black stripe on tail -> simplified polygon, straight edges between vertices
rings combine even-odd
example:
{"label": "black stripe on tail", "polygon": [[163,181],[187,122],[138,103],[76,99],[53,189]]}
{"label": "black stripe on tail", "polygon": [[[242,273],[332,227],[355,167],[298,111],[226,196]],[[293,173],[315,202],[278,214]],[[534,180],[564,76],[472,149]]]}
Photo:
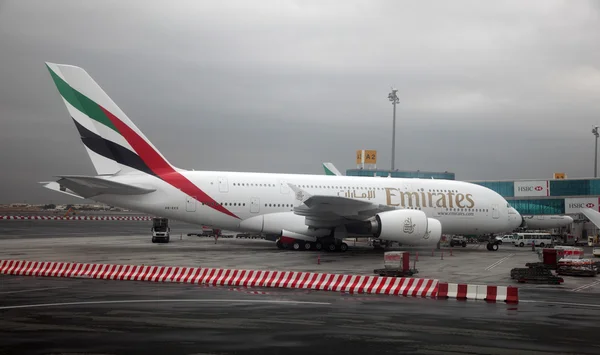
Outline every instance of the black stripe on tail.
{"label": "black stripe on tail", "polygon": [[104,138],[90,131],[72,118],[80,134],[82,141],[87,148],[104,157],[112,160],[118,163],[140,171],[151,175],[155,175],[139,156],[128,149]]}

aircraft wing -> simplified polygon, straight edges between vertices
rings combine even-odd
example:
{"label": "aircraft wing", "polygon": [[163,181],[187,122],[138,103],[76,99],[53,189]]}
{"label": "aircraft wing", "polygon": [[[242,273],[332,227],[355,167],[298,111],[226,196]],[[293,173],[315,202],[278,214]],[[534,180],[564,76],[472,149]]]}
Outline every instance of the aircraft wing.
{"label": "aircraft wing", "polygon": [[53,190],[62,192],[75,197],[88,198],[104,194],[125,195],[137,195],[146,194],[155,191],[155,189],[136,186],[92,176],[58,176],[59,180],[53,183],[46,183],[45,187]]}
{"label": "aircraft wing", "polygon": [[600,228],[600,213],[589,208],[584,208],[586,209],[581,209],[581,212],[598,228]]}
{"label": "aircraft wing", "polygon": [[312,195],[293,184],[288,184],[296,195],[296,199],[299,205],[294,208],[294,213],[306,217],[307,225],[312,226],[316,225],[323,226],[328,224],[328,221],[332,225],[339,225],[340,222],[363,221],[367,220],[377,213],[396,209],[386,205],[375,204],[371,202],[358,200],[339,196],[317,195]]}

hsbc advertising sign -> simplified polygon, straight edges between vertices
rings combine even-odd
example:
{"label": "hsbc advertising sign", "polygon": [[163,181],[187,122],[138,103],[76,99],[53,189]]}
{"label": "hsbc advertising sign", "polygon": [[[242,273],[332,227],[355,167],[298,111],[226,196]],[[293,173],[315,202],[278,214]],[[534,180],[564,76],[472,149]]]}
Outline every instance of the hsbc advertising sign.
{"label": "hsbc advertising sign", "polygon": [[565,213],[570,214],[581,213],[581,209],[589,208],[594,210],[600,212],[600,198],[596,197],[591,197],[589,198],[565,198]]}
{"label": "hsbc advertising sign", "polygon": [[548,181],[514,181],[514,197],[531,197],[546,196],[550,196],[550,190]]}

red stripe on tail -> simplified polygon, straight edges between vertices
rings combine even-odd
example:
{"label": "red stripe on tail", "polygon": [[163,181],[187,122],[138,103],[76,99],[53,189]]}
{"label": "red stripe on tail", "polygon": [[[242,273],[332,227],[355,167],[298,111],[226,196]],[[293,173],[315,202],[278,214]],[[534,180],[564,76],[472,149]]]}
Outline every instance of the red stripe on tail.
{"label": "red stripe on tail", "polygon": [[178,172],[153,148],[141,137],[127,125],[109,111],[102,106],[98,105],[113,124],[132,147],[148,167],[159,177],[166,182],[179,189],[188,195],[216,210],[235,218],[240,218],[219,204],[185,177]]}

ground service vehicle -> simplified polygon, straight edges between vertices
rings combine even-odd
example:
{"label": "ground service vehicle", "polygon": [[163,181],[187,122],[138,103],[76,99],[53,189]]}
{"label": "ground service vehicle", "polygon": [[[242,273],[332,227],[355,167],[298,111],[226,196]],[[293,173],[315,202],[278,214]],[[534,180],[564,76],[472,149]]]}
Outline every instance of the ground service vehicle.
{"label": "ground service vehicle", "polygon": [[513,245],[521,247],[527,246],[531,246],[532,242],[537,246],[542,247],[553,244],[553,236],[549,233],[514,233]]}
{"label": "ground service vehicle", "polygon": [[458,246],[466,247],[467,245],[466,239],[462,236],[453,236],[450,241],[450,245],[451,247]]}
{"label": "ground service vehicle", "polygon": [[168,218],[153,218],[152,223],[152,242],[155,243],[161,242],[168,243],[170,239],[170,228],[168,224]]}
{"label": "ground service vehicle", "polygon": [[499,245],[506,243],[509,244],[513,244],[514,236],[515,235],[506,235],[502,236],[498,236],[495,238]]}

